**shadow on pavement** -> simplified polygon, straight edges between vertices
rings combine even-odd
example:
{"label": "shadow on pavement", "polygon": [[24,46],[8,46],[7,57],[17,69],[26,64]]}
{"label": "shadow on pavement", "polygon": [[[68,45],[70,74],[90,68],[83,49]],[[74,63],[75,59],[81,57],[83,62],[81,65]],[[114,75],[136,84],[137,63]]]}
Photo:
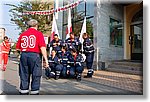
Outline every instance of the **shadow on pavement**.
{"label": "shadow on pavement", "polygon": [[2,88],[3,92],[2,95],[19,95],[19,92],[16,86],[12,85],[8,82],[6,80],[2,80],[3,86],[2,84],[3,88],[3,90]]}

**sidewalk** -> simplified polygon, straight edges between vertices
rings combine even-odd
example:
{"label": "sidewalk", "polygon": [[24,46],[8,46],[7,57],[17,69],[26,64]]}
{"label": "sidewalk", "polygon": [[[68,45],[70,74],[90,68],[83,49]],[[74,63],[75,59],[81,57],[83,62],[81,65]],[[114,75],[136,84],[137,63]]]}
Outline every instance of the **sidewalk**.
{"label": "sidewalk", "polygon": [[[43,75],[41,82],[41,89],[40,94],[43,95],[55,95],[59,94],[63,95],[68,94],[72,95],[73,94],[80,94],[87,95],[85,94],[95,95],[100,94],[102,95],[109,94],[130,95],[142,95],[143,93],[143,77],[138,75],[134,75],[118,73],[113,72],[101,71],[95,71],[93,78],[82,78],[81,82],[78,82],[74,79],[65,79],[53,80],[55,79],[46,80]],[[19,91],[19,82],[18,67],[17,63],[13,60],[9,60],[8,67],[6,72],[1,72],[5,75],[4,76],[2,79],[2,80],[4,84],[4,93],[2,94],[19,94],[18,89]],[[85,75],[87,71],[85,68],[83,75]],[[43,74],[44,76],[44,72],[43,70]]]}
{"label": "sidewalk", "polygon": [[[113,72],[103,71],[95,71],[94,75],[92,79],[87,79],[93,82],[96,82],[104,85],[108,85],[109,86],[118,88],[131,91],[139,93],[143,93],[143,76],[137,75],[126,74]],[[88,71],[86,70],[85,70],[86,72]]]}

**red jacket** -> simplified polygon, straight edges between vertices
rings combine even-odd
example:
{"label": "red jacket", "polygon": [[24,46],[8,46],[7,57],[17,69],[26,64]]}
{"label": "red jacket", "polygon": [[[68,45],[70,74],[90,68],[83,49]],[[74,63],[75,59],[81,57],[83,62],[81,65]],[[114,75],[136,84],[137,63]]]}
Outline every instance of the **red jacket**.
{"label": "red jacket", "polygon": [[16,45],[16,49],[19,49],[24,52],[33,52],[40,53],[41,52],[40,48],[42,47],[46,47],[46,46],[43,34],[37,30],[33,28],[29,28],[29,29],[21,34]]}
{"label": "red jacket", "polygon": [[10,49],[10,43],[9,42],[3,41],[2,44],[2,53],[9,53]]}

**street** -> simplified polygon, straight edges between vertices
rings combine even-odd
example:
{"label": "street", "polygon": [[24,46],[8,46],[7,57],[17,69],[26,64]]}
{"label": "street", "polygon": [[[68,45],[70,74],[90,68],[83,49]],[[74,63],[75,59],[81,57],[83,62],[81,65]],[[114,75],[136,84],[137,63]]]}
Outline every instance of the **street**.
{"label": "street", "polygon": [[[43,71],[43,75],[41,79],[41,84],[40,95],[80,95],[78,94],[85,95],[128,95],[142,95],[143,93],[143,77],[138,75],[134,75],[128,74],[119,73],[104,71],[95,71],[93,78],[82,78],[81,82],[78,82],[74,79],[60,79],[56,80],[52,79],[46,80],[44,74],[44,68]],[[1,80],[3,84],[3,93],[1,94],[8,95],[19,95],[19,80],[18,67],[18,63],[16,60],[16,58],[9,58],[7,69],[5,72],[1,72],[3,76],[2,76]],[[84,70],[84,75],[85,75],[87,70]]]}

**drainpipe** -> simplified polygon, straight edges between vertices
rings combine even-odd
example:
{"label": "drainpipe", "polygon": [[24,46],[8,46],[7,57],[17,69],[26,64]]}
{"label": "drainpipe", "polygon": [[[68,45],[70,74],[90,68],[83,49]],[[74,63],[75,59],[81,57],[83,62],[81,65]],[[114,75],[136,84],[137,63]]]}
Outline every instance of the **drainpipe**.
{"label": "drainpipe", "polygon": [[97,60],[96,59],[97,63],[96,62],[97,66],[96,71],[98,71],[99,67],[98,69],[99,65],[99,47],[97,47],[97,56],[96,58]]}

